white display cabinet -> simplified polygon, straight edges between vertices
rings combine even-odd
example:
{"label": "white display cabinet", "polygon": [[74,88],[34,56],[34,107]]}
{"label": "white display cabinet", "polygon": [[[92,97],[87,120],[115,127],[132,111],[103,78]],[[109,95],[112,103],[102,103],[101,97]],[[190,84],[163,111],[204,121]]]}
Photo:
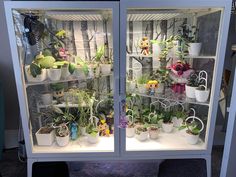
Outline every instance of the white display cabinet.
{"label": "white display cabinet", "polygon": [[119,155],[119,128],[117,127],[119,120],[119,75],[119,22],[119,6],[118,2],[6,2],[5,7],[8,27],[11,44],[13,62],[17,87],[28,160],[28,176],[32,176],[32,163],[36,161],[52,161],[60,159],[76,161],[80,160],[103,159],[103,157],[110,159],[114,158]]}
{"label": "white display cabinet", "polygon": [[[127,61],[120,63],[121,91],[121,98],[126,106],[122,113],[123,124],[127,125],[125,130],[121,130],[121,150],[122,155],[128,158],[155,158],[159,159],[174,158],[202,158],[206,160],[207,168],[207,175],[211,177],[211,154],[217,111],[222,74],[229,21],[230,15],[231,1],[181,1],[175,2],[171,1],[140,1],[125,0],[121,1],[120,12],[120,24],[122,24],[120,32],[120,58]],[[194,127],[192,127],[193,119],[195,120]],[[200,89],[202,84],[206,86]],[[176,117],[183,118],[178,120]]]}
{"label": "white display cabinet", "polygon": [[222,0],[200,1],[193,1],[182,0],[177,3],[172,1],[150,0],[146,1],[136,0],[123,0],[118,2],[5,2],[5,7],[17,89],[28,159],[28,176],[32,175],[32,163],[39,161],[62,161],[152,159],[189,158],[201,158],[206,159],[208,177],[211,177],[211,152],[219,95],[230,14],[231,2]]}

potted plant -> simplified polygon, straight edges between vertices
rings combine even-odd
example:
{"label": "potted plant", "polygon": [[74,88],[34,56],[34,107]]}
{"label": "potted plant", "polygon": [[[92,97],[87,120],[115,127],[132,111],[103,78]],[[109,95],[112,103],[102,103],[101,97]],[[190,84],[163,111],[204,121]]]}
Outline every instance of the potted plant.
{"label": "potted plant", "polygon": [[41,82],[47,79],[47,73],[46,69],[52,67],[55,61],[55,59],[51,56],[44,56],[41,51],[33,60],[31,64],[25,66],[25,71],[26,77],[28,82]]}
{"label": "potted plant", "polygon": [[[185,124],[180,127],[179,130],[186,129],[187,129],[186,132],[186,140],[188,143],[193,145],[198,143],[199,137],[199,136],[201,132],[204,128],[204,124],[203,123],[199,118],[193,116],[186,118]],[[195,121],[198,120],[201,124],[201,128],[199,128],[199,124]],[[191,119],[194,119],[190,122],[187,122]]]}
{"label": "potted plant", "polygon": [[170,66],[171,70],[170,75],[169,75],[172,81],[172,90],[176,93],[182,94],[183,93],[185,89],[185,84],[189,81],[187,80],[194,71],[190,67],[190,65],[186,62],[179,60],[178,61]]}
{"label": "potted plant", "polygon": [[56,114],[56,115],[53,120],[54,124],[54,126],[56,129],[56,140],[59,146],[65,146],[69,143],[70,135],[70,131],[68,125],[75,122],[75,118],[73,114],[71,113],[67,103],[66,102],[66,106],[64,111],[61,109],[57,107],[54,107],[54,111]]}
{"label": "potted plant", "polygon": [[149,79],[149,76],[144,74],[140,76],[137,80],[137,86],[139,93],[144,94],[147,92],[147,83]]}
{"label": "potted plant", "polygon": [[36,135],[37,142],[39,146],[48,146],[52,145],[53,141],[54,143],[55,137],[55,131],[53,127],[47,126],[43,126],[45,127],[42,127],[37,131],[35,135]]}
{"label": "potted plant", "polygon": [[42,68],[37,64],[35,63],[30,64],[32,65],[26,65],[25,68],[25,72],[26,78],[28,82],[41,82],[47,79],[47,73],[46,69]]}
{"label": "potted plant", "polygon": [[59,125],[57,129],[56,127],[56,140],[58,145],[63,147],[64,146],[68,145],[70,137],[70,132],[68,126],[67,127],[66,123],[63,123]]}
{"label": "potted plant", "polygon": [[105,57],[105,46],[101,46],[101,48],[100,46],[96,52],[95,56],[95,60],[98,64],[99,63],[101,74],[106,75],[112,74],[111,73],[112,65],[109,56],[107,57]]}
{"label": "potted plant", "polygon": [[159,134],[159,127],[157,126],[151,125],[149,128],[149,135],[150,139],[157,139]]}
{"label": "potted plant", "polygon": [[163,94],[165,91],[165,85],[170,83],[171,81],[169,77],[169,69],[159,69],[155,70],[152,74],[151,79],[159,81],[158,82],[158,86],[156,90],[157,93],[159,94]]}
{"label": "potted plant", "polygon": [[50,80],[53,81],[59,81],[61,77],[62,72],[60,64],[58,65],[56,61],[53,66],[54,67],[52,67],[48,69],[47,70],[47,74]]}
{"label": "potted plant", "polygon": [[173,129],[173,124],[174,126],[172,119],[172,113],[168,111],[161,114],[163,114],[163,119],[162,117],[163,121],[162,126],[163,131],[167,133],[171,133]]}
{"label": "potted plant", "polygon": [[206,102],[208,100],[210,92],[210,88],[209,90],[206,86],[203,85],[199,85],[201,86],[197,87],[195,91],[196,99],[198,102]]}
{"label": "potted plant", "polygon": [[210,89],[208,88],[207,87],[208,75],[206,71],[203,70],[199,72],[199,83],[202,85],[198,85],[200,86],[195,90],[196,100],[199,102],[206,102],[208,99],[210,93]]}
{"label": "potted plant", "polygon": [[187,117],[188,116],[186,112],[184,110],[182,111],[177,111],[173,113],[172,122],[173,120],[174,127],[180,127],[184,121]]}
{"label": "potted plant", "polygon": [[98,62],[94,61],[89,63],[88,64],[88,74],[90,78],[99,77],[100,73],[100,67]]}
{"label": "potted plant", "polygon": [[188,79],[187,84],[186,82],[185,88],[186,96],[189,98],[196,98],[195,93],[196,88],[199,86],[198,76],[195,74],[191,74],[189,78]]}
{"label": "potted plant", "polygon": [[137,127],[135,130],[135,134],[136,136],[135,137],[140,141],[144,141],[148,139],[148,133],[149,135],[147,125],[142,125],[144,126]]}
{"label": "potted plant", "polygon": [[54,84],[50,84],[50,86],[53,91],[53,99],[54,97],[57,101],[58,102],[60,103],[61,102],[64,100],[64,84],[62,83],[56,83]]}
{"label": "potted plant", "polygon": [[202,43],[197,42],[198,33],[199,29],[198,30],[197,26],[192,26],[186,23],[183,23],[180,27],[182,28],[178,31],[182,37],[188,42],[189,48],[188,46],[188,51],[190,56],[199,56],[201,49]]}
{"label": "potted plant", "polygon": [[82,79],[82,80],[87,78],[89,72],[87,63],[79,57],[77,55],[76,59],[76,63],[75,68],[74,75],[80,79]]}
{"label": "potted plant", "polygon": [[78,108],[79,112],[79,127],[80,133],[82,136],[86,136],[86,127],[88,124],[88,117],[90,114],[90,110],[88,108],[82,107],[80,107]]}
{"label": "potted plant", "polygon": [[92,123],[91,123],[87,126],[86,130],[87,134],[87,138],[89,139],[87,139],[89,143],[94,144],[98,142],[99,140],[99,131],[97,127],[97,126]]}
{"label": "potted plant", "polygon": [[126,88],[127,92],[134,92],[136,88],[136,81],[134,80],[126,80]]}
{"label": "potted plant", "polygon": [[128,120],[128,124],[126,130],[126,137],[131,138],[135,136],[135,124],[133,122],[129,121]]}
{"label": "potted plant", "polygon": [[69,65],[71,64],[67,63],[64,63],[61,68],[61,79],[65,79],[64,80],[68,78],[71,74],[70,70],[69,69]]}
{"label": "potted plant", "polygon": [[41,97],[43,105],[48,105],[52,104],[53,96],[51,92],[43,92],[41,95]]}
{"label": "potted plant", "polygon": [[128,122],[126,129],[126,137],[130,137],[128,138],[134,137],[135,133],[135,129],[134,118],[134,111],[130,109],[127,109],[126,114],[126,119],[128,120],[127,124]]}

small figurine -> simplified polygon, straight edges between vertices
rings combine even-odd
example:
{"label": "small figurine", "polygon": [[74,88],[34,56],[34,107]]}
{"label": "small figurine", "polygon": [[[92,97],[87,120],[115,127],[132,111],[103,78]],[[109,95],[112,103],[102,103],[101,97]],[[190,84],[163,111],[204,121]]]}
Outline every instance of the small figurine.
{"label": "small figurine", "polygon": [[150,44],[149,43],[148,37],[143,37],[140,43],[141,53],[143,55],[149,55],[150,54],[149,51]]}
{"label": "small figurine", "polygon": [[114,125],[114,112],[112,111],[110,111],[108,115],[106,117],[106,122],[109,127],[110,133],[111,134],[113,134],[112,126]]}
{"label": "small figurine", "polygon": [[77,123],[73,122],[71,125],[71,138],[72,140],[76,140],[78,137],[78,130]]}
{"label": "small figurine", "polygon": [[102,136],[110,136],[110,132],[109,127],[107,124],[105,119],[101,119],[99,125],[99,135]]}
{"label": "small figurine", "polygon": [[149,94],[152,95],[156,94],[155,93],[156,88],[157,90],[158,85],[158,81],[156,80],[150,80],[149,82],[148,80],[147,87],[149,91]]}

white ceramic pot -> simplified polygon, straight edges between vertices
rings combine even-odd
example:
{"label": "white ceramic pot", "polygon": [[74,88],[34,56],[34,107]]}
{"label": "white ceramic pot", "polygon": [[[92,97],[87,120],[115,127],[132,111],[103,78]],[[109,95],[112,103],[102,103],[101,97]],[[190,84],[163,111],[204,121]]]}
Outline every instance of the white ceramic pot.
{"label": "white ceramic pot", "polygon": [[63,66],[61,69],[61,77],[62,79],[66,79],[71,75],[69,71],[68,66]]}
{"label": "white ceramic pot", "polygon": [[78,65],[77,65],[75,70],[73,74],[74,75],[80,79],[86,79],[86,75],[82,67]]}
{"label": "white ceramic pot", "polygon": [[88,69],[89,70],[88,77],[91,78],[98,77],[100,73],[100,67],[99,66],[91,65],[90,65]]}
{"label": "white ceramic pot", "polygon": [[201,49],[202,43],[189,43],[189,46],[188,51],[190,56],[199,56]]}
{"label": "white ceramic pot", "polygon": [[126,88],[127,86],[126,90],[130,92],[134,92],[136,87],[136,82],[134,81],[127,81],[126,84]]}
{"label": "white ceramic pot", "polygon": [[199,139],[199,135],[193,135],[186,132],[186,140],[189,144],[193,145],[197,144]]}
{"label": "white ceramic pot", "polygon": [[165,85],[164,83],[158,83],[158,86],[156,90],[157,93],[160,94],[164,93],[164,89]]}
{"label": "white ceramic pot", "polygon": [[147,91],[146,84],[137,84],[138,92],[142,94],[146,94]]}
{"label": "white ceramic pot", "polygon": [[30,72],[30,65],[26,65],[25,67],[25,71],[26,79],[28,82],[41,82],[47,79],[47,73],[46,69],[42,69],[41,72],[41,74],[36,76],[37,77],[33,77]]}
{"label": "white ceramic pot", "polygon": [[48,146],[52,145],[53,141],[54,143],[55,137],[55,130],[53,130],[48,134],[43,134],[39,133],[41,129],[41,128],[36,132],[35,136],[36,135],[37,142],[39,146]]}
{"label": "white ceramic pot", "polygon": [[89,66],[88,71],[89,71],[88,74],[89,79],[90,78],[94,78],[95,77],[95,73],[94,72],[96,68],[92,66]]}
{"label": "white ceramic pot", "polygon": [[172,118],[173,126],[176,127],[180,127],[182,125],[183,121],[183,119],[181,118],[174,117]]}
{"label": "white ceramic pot", "polygon": [[59,81],[61,77],[61,69],[53,68],[49,68],[51,69],[47,69],[48,78],[52,81]]}
{"label": "white ceramic pot", "polygon": [[42,95],[41,93],[41,97],[43,105],[48,105],[52,104],[52,102],[53,98],[52,93],[43,93]]}
{"label": "white ceramic pot", "polygon": [[56,136],[56,140],[58,145],[62,147],[68,145],[70,137],[70,134],[68,134],[68,135],[64,137]]}
{"label": "white ceramic pot", "polygon": [[101,71],[100,66],[97,66],[95,69],[95,73],[94,73],[96,77],[99,77],[100,73],[100,69]]}
{"label": "white ceramic pot", "polygon": [[102,76],[103,75],[107,75],[111,74],[111,64],[100,64],[100,68]]}
{"label": "white ceramic pot", "polygon": [[197,87],[190,87],[192,86],[185,85],[185,89],[186,95],[188,98],[196,98],[195,93],[195,89],[196,91]]}
{"label": "white ceramic pot", "polygon": [[86,127],[79,127],[80,132],[82,136],[86,136]]}
{"label": "white ceramic pot", "polygon": [[210,89],[204,90],[200,90],[196,89],[195,91],[196,99],[198,102],[206,102],[208,99],[210,91]]}
{"label": "white ceramic pot", "polygon": [[149,135],[150,139],[157,139],[159,134],[159,131],[157,130],[149,130]]}
{"label": "white ceramic pot", "polygon": [[160,56],[161,48],[159,44],[156,43],[152,44],[153,56],[153,57],[155,60],[159,58]]}
{"label": "white ceramic pot", "polygon": [[140,132],[140,134],[137,134],[137,132],[135,137],[140,141],[144,141],[148,139],[148,136],[149,132],[147,131],[145,132]]}
{"label": "white ceramic pot", "polygon": [[87,133],[88,142],[92,144],[94,144],[98,142],[99,140],[99,133],[97,133],[96,136],[95,136],[88,134]]}
{"label": "white ceramic pot", "polygon": [[165,133],[171,133],[173,129],[173,125],[175,124],[171,123],[164,123],[163,121],[162,126],[162,128]]}
{"label": "white ceramic pot", "polygon": [[126,137],[130,138],[134,137],[135,133],[135,128],[134,127],[132,128],[126,128]]}

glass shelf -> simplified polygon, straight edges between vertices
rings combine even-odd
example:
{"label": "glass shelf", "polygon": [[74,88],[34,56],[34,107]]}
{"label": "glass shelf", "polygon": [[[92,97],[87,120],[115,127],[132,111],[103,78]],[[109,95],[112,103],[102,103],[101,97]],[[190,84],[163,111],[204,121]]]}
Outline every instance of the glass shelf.
{"label": "glass shelf", "polygon": [[175,93],[170,89],[166,89],[164,94],[157,94],[157,93],[154,95],[149,95],[140,93],[136,91],[134,93],[138,95],[143,97],[147,97],[157,99],[167,100],[172,101],[176,101],[186,103],[201,105],[209,106],[209,101],[205,102],[206,103],[201,102],[197,102],[196,99],[192,99],[185,96],[187,95],[185,93],[181,94]]}
{"label": "glass shelf", "polygon": [[104,75],[100,75],[96,77],[90,77],[92,78],[86,77],[88,78],[71,77],[72,78],[56,81],[46,80],[42,82],[26,82],[26,87],[30,86],[41,85],[45,85],[49,84],[60,83],[74,81],[81,81],[95,79],[99,79],[103,77],[106,77],[114,75],[111,73],[112,74]]}
{"label": "glass shelf", "polygon": [[[184,56],[183,58],[187,59],[191,58],[202,59],[216,59],[216,56],[210,56],[204,55],[201,55],[197,56]],[[153,56],[152,54],[148,55],[136,54],[127,54],[127,57],[148,57],[146,58],[150,57],[154,57]]]}
{"label": "glass shelf", "polygon": [[69,107],[72,108],[77,108],[78,106],[78,104],[68,103],[63,102],[59,104],[54,104],[46,105],[38,104],[38,108],[41,109],[42,108],[46,108],[50,106],[53,106],[61,108]]}
{"label": "glass shelf", "polygon": [[160,131],[157,139],[156,140],[148,139],[147,140],[142,142],[138,140],[134,137],[135,138],[126,138],[126,150],[129,151],[151,151],[170,150],[204,150],[205,148],[205,143],[199,138],[198,144],[192,145],[188,143],[187,142],[185,136],[185,130],[179,131],[175,128],[174,129],[171,133],[165,133],[162,131]]}
{"label": "glass shelf", "polygon": [[68,145],[63,147],[58,146],[56,142],[55,142],[50,146],[39,146],[37,145],[33,146],[33,152],[36,153],[75,153],[82,152],[80,153],[87,152],[114,152],[114,136],[112,135],[109,136],[111,137],[99,137],[99,142],[95,144],[92,144],[88,143],[87,138],[86,136],[79,137],[78,139],[74,141],[70,141]]}

